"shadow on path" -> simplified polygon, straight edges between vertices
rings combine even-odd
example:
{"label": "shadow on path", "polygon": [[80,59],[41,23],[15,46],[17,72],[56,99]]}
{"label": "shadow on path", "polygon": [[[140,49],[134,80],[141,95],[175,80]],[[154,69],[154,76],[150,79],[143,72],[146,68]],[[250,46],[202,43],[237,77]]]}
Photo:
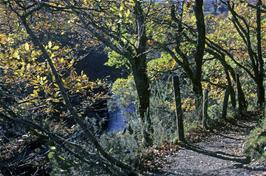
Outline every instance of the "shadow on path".
{"label": "shadow on path", "polygon": [[196,145],[194,145],[190,143],[182,143],[181,146],[188,150],[192,150],[192,151],[213,157],[225,160],[232,161],[244,164],[246,164],[250,163],[250,158],[245,156],[238,156],[234,155],[219,151],[215,152],[206,150],[203,148]]}
{"label": "shadow on path", "polygon": [[260,120],[257,118],[251,118],[247,120],[240,120],[236,121],[236,124],[231,123],[221,127],[217,132],[212,131],[212,135],[205,138],[199,143],[185,142],[180,144],[181,149],[171,155],[168,155],[161,160],[165,163],[164,168],[159,169],[155,172],[151,173],[151,175],[156,176],[230,176],[248,176],[261,174],[262,175],[266,174],[266,169],[265,164],[257,163],[259,164],[251,163],[250,162],[251,159],[243,154],[243,147],[245,140],[250,132],[256,125]]}
{"label": "shadow on path", "polygon": [[211,132],[214,134],[220,136],[224,138],[226,138],[238,141],[242,141],[244,139],[238,138],[237,138],[229,136],[215,132]]}
{"label": "shadow on path", "polygon": [[257,166],[251,167],[253,166],[248,166],[241,164],[235,164],[235,167],[240,168],[241,168],[251,171],[266,171],[266,167],[264,166]]}

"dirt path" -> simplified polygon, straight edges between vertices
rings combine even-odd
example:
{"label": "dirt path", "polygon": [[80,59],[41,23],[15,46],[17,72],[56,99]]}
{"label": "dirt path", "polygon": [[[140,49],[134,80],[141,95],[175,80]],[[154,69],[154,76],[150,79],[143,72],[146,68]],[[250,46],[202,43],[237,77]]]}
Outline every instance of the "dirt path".
{"label": "dirt path", "polygon": [[[242,155],[244,142],[245,139],[255,124],[252,122],[241,122],[236,126],[229,126],[229,130],[225,131],[223,130],[217,131],[212,135],[199,143],[193,144],[193,147],[185,147],[170,155],[164,157],[165,165],[163,169],[158,173],[150,175],[161,175],[174,176],[178,175],[191,176],[202,176],[200,175],[209,176],[259,176],[266,175],[266,165],[262,166],[260,164],[259,169],[254,170],[254,166],[242,164],[236,161],[244,161],[245,157]],[[222,159],[216,157],[221,157],[225,159]],[[206,155],[206,151],[208,152]]]}

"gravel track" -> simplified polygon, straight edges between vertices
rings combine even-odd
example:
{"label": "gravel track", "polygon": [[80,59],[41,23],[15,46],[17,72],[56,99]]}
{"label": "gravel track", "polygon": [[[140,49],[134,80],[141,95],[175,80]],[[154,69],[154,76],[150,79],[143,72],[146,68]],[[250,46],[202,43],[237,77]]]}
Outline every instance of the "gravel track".
{"label": "gravel track", "polygon": [[[261,169],[255,169],[254,165],[247,165],[239,163],[239,162],[221,159],[191,150],[185,147],[170,155],[164,157],[165,165],[163,169],[156,173],[149,175],[160,176],[158,175],[169,176],[234,176],[266,176],[266,164],[263,166],[260,162],[260,166],[256,165],[256,167]],[[197,147],[211,152],[222,153],[229,157],[243,158],[243,150],[244,142],[250,131],[254,127],[256,123],[252,122],[239,122],[239,125],[231,125],[225,128],[227,131],[221,130],[215,132],[205,139],[200,142],[192,145]]]}

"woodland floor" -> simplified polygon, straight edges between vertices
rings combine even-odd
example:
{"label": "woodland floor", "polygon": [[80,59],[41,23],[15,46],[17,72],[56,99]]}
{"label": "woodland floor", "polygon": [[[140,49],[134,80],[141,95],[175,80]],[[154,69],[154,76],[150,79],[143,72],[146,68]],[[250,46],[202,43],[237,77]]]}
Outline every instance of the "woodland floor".
{"label": "woodland floor", "polygon": [[165,176],[197,176],[201,175],[208,176],[266,176],[266,163],[261,163],[245,164],[245,158],[243,155],[243,150],[244,142],[248,135],[251,129],[255,127],[256,121],[248,120],[250,121],[244,120],[246,121],[240,121],[233,125],[228,125],[218,130],[211,131],[209,136],[201,140],[201,142],[183,145],[180,149],[173,153],[166,155],[160,159],[164,162],[163,167],[154,173],[147,175],[151,175],[158,176],[160,175]]}

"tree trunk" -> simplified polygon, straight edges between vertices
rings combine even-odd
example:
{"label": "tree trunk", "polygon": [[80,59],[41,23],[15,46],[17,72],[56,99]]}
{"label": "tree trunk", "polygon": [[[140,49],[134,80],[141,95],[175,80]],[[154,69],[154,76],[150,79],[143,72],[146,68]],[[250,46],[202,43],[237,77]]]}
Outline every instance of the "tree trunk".
{"label": "tree trunk", "polygon": [[238,110],[240,114],[245,113],[247,109],[247,105],[248,106],[246,101],[245,98],[244,93],[241,88],[241,84],[239,79],[239,75],[237,73],[236,75],[236,86],[237,90],[238,104]]}
{"label": "tree trunk", "polygon": [[[236,101],[236,96],[238,100],[238,105],[240,105],[240,107],[244,109],[245,112],[248,105],[248,103],[246,101],[245,95],[243,91],[241,82],[239,80],[239,75],[237,75],[237,73],[232,69],[230,72],[235,83],[236,88],[236,92],[233,87],[233,85],[230,89],[231,95],[230,94],[231,102],[233,97],[235,105],[234,107],[233,105],[234,110],[236,110],[236,106],[237,102]],[[234,95],[231,93],[234,92]]]}
{"label": "tree trunk", "polygon": [[203,58],[205,49],[206,37],[205,23],[203,9],[203,0],[196,0],[195,3],[195,10],[194,8],[195,13],[197,30],[198,31],[197,36],[197,43],[195,55],[194,54],[196,66],[194,73],[193,71],[193,90],[196,96],[196,109],[199,116],[198,116],[201,121],[202,119],[201,107],[202,95],[202,86],[201,82],[202,70]]}
{"label": "tree trunk", "polygon": [[[233,110],[236,110],[236,94],[233,86],[232,83],[230,75],[229,71],[230,73],[230,69],[232,69],[231,72],[235,73],[234,72],[234,71],[226,62],[224,56],[222,60],[222,65],[223,65],[227,81],[228,85],[227,89],[226,89],[230,95],[231,102]],[[242,91],[242,88],[241,89]]]}
{"label": "tree trunk", "polygon": [[236,94],[234,89],[233,86],[229,86],[231,87],[228,87],[230,94],[230,98],[233,110],[235,111],[236,109]]}
{"label": "tree trunk", "polygon": [[228,103],[230,92],[231,87],[229,86],[227,86],[226,91],[225,89],[223,104],[222,115],[222,119],[225,120],[226,120],[228,105]]}
{"label": "tree trunk", "polygon": [[185,141],[183,118],[183,114],[181,106],[181,102],[180,85],[178,76],[174,76],[173,79],[174,94],[176,111],[176,124],[178,140],[182,142],[186,142]]}
{"label": "tree trunk", "polygon": [[261,12],[262,0],[258,0],[256,6],[256,25],[257,23],[256,30],[257,45],[258,65],[259,73],[257,76],[257,82],[256,80],[257,86],[257,103],[262,109],[264,102],[265,104],[265,89],[263,85],[264,75],[264,63],[262,53],[262,45],[261,40],[262,42],[261,22]]}
{"label": "tree trunk", "polygon": [[145,14],[143,11],[142,6],[140,1],[135,1],[134,12],[136,24],[136,32],[137,36],[136,49],[136,56],[131,59],[129,59],[131,63],[132,71],[135,82],[138,95],[139,103],[139,112],[144,126],[143,131],[144,139],[143,144],[144,142],[144,146],[152,146],[153,143],[152,138],[153,131],[152,124],[150,117],[149,108],[150,102],[150,98],[149,81],[147,73],[146,56],[146,49],[147,42],[146,29]]}
{"label": "tree trunk", "polygon": [[195,55],[196,69],[196,75],[194,76],[198,76],[201,77],[202,67],[202,62],[204,54],[205,49],[205,45],[206,41],[205,42],[206,36],[205,23],[203,9],[203,0],[196,0],[195,3],[195,12],[197,31],[198,31],[197,36],[197,43]]}
{"label": "tree trunk", "polygon": [[262,78],[258,78],[260,79],[256,82],[257,86],[256,91],[257,89],[257,102],[258,106],[262,108],[264,103],[265,103],[265,89],[263,83],[263,76]]}
{"label": "tree trunk", "polygon": [[199,120],[201,121],[202,119],[202,96],[203,98],[202,86],[201,82],[197,79],[195,81],[195,78],[192,82],[193,92],[195,96],[195,102],[196,114]]}
{"label": "tree trunk", "polygon": [[[230,66],[225,62],[225,59],[224,61],[225,63],[223,64],[226,77],[228,86],[227,87],[226,91],[230,94],[230,98],[233,110],[236,110],[236,94],[233,86],[232,83],[228,67]],[[242,87],[240,85],[240,87],[242,91]]]}
{"label": "tree trunk", "polygon": [[149,110],[150,100],[149,80],[146,70],[146,58],[145,56],[141,56],[139,57],[131,59],[134,60],[131,62],[132,70],[133,75],[135,83],[138,96],[139,104],[139,111],[140,117],[142,120],[143,125],[147,127],[143,129],[144,139],[144,145],[147,146],[151,146],[152,144],[152,138],[151,136],[153,132],[150,116]]}

